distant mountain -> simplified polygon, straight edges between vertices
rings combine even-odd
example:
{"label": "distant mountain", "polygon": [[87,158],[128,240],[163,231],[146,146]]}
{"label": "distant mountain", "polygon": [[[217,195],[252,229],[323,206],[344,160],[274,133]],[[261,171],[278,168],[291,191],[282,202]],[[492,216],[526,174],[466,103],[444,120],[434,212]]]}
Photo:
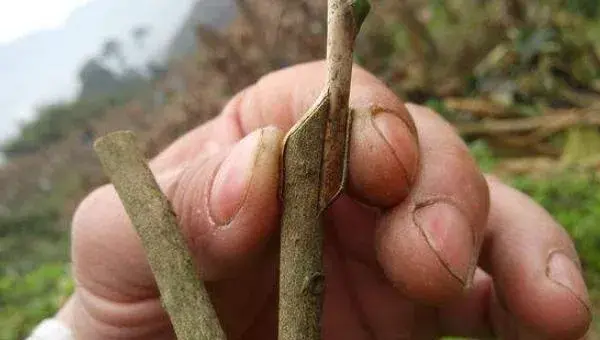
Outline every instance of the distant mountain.
{"label": "distant mountain", "polygon": [[173,39],[167,51],[170,58],[177,58],[197,51],[197,43],[195,31],[198,24],[201,24],[217,30],[221,30],[227,27],[237,15],[237,10],[234,0],[201,0],[196,3],[191,10],[187,18]]}
{"label": "distant mountain", "polygon": [[[182,25],[188,18],[190,11],[197,3],[192,0],[94,0],[72,13],[63,28],[35,33],[8,44],[0,45],[0,141],[18,130],[17,122],[29,118],[34,114],[36,105],[71,98],[78,92],[77,72],[92,57],[99,54],[103,43],[106,39],[115,38],[122,41],[124,55],[131,65],[141,65],[152,59],[162,58],[172,39],[181,29]],[[132,29],[141,26],[148,27],[150,31],[145,44],[141,46],[133,41]],[[209,12],[205,12],[205,17],[213,17]]]}

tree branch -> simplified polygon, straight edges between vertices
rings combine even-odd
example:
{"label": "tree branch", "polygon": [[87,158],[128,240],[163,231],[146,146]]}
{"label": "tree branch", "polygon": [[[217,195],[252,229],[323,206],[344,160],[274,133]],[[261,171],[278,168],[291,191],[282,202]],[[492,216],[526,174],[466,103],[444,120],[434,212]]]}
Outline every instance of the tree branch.
{"label": "tree branch", "polygon": [[178,340],[225,340],[226,338],[204,285],[197,276],[197,271],[189,250],[177,224],[176,217],[169,202],[160,189],[143,156],[137,147],[135,135],[130,132],[116,132],[99,139],[94,146],[105,171],[110,178],[123,203],[132,223],[139,235],[146,251],[151,268],[155,276],[164,306],[169,314],[177,336]]}
{"label": "tree branch", "polygon": [[325,281],[322,264],[322,253],[323,235],[322,214],[344,188],[347,174],[347,162],[351,117],[348,106],[352,67],[352,56],[354,41],[361,25],[371,8],[366,0],[356,0],[351,3],[344,0],[330,0],[328,15],[328,81],[326,87],[315,104],[287,135],[283,153],[284,180],[282,190],[283,206],[280,265],[279,326],[279,340],[320,340],[321,333],[320,320],[322,308],[322,297]]}
{"label": "tree branch", "polygon": [[591,109],[587,110],[563,110],[537,117],[533,117],[513,119],[488,119],[475,123],[466,123],[455,125],[462,136],[493,135],[524,133],[542,129],[546,132],[556,132],[564,130],[574,126],[582,125],[593,126],[600,126],[600,115],[596,109]]}

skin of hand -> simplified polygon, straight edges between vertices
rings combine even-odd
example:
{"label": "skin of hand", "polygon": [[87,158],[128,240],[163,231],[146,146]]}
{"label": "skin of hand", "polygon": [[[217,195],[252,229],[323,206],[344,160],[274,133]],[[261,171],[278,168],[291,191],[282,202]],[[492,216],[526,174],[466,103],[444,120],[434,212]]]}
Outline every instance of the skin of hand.
{"label": "skin of hand", "polygon": [[[540,207],[529,198],[479,171],[464,144],[451,126],[431,110],[415,105],[405,105],[373,75],[357,67],[353,74],[351,105],[356,111],[351,142],[349,190],[332,207],[326,217],[324,260],[326,280],[322,329],[324,339],[433,339],[445,335],[485,338],[493,335],[505,339],[579,339],[584,337],[591,320],[590,302],[576,251],[566,232]],[[314,101],[324,84],[325,64],[316,62],[272,73],[235,97],[219,116],[185,135],[151,161],[151,167],[174,209],[229,339],[276,339],[279,221],[281,209],[278,193],[283,135]],[[91,193],[81,204],[73,219],[72,254],[76,291],[57,317],[72,327],[78,339],[174,339],[173,330],[159,300],[159,295],[142,246],[112,186],[104,186]]]}

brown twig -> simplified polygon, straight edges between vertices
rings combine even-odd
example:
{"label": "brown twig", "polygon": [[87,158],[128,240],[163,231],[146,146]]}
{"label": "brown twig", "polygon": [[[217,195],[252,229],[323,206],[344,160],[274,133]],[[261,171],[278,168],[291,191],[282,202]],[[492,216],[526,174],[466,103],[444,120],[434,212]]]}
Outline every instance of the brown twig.
{"label": "brown twig", "polygon": [[544,128],[547,131],[553,131],[557,132],[577,125],[583,125],[600,126],[600,110],[592,109],[587,110],[567,110],[541,116],[528,118],[496,120],[491,119],[482,121],[477,123],[472,123],[456,124],[457,128],[462,136],[485,135],[495,135],[511,133],[525,133]]}
{"label": "brown twig", "polygon": [[130,132],[116,132],[99,139],[95,145],[95,149],[107,174],[110,178],[123,203],[132,223],[139,235],[147,254],[149,263],[156,279],[163,303],[170,316],[178,340],[225,340],[226,338],[204,285],[197,276],[197,271],[189,250],[177,224],[176,217],[168,200],[161,191],[142,154],[137,147],[135,135]]}
{"label": "brown twig", "polygon": [[481,118],[501,118],[515,116],[515,112],[510,112],[510,109],[504,106],[485,99],[477,98],[462,98],[452,97],[444,100],[444,105],[449,109],[457,111],[464,111]]}
{"label": "brown twig", "polygon": [[356,0],[352,3],[342,0],[329,0],[328,61],[328,84],[315,104],[304,117],[287,135],[283,155],[284,176],[282,189],[283,209],[281,239],[279,314],[279,340],[315,340],[320,338],[321,333],[320,320],[322,308],[322,296],[325,281],[322,265],[322,247],[323,243],[322,214],[344,188],[347,174],[347,158],[351,116],[348,107],[352,67],[352,52],[356,35],[371,6],[364,0]]}
{"label": "brown twig", "polygon": [[530,154],[530,153],[553,157],[558,157],[561,153],[561,149],[547,142],[538,141],[526,143],[529,137],[521,137],[508,134],[505,135],[495,135],[487,138],[487,139],[492,147],[500,149],[511,149],[519,153]]}

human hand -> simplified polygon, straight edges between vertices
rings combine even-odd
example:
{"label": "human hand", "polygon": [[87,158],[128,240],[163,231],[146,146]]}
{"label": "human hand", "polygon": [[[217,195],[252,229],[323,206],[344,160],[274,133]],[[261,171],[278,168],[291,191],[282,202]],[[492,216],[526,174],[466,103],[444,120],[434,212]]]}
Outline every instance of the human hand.
{"label": "human hand", "polygon": [[[333,205],[326,217],[324,260],[326,282],[322,323],[324,339],[434,339],[445,334],[484,338],[493,334],[506,339],[578,339],[584,336],[592,315],[575,248],[565,231],[540,207],[527,197],[482,173],[478,169],[456,132],[438,115],[423,107],[402,104],[378,79],[356,67],[353,79],[351,106],[358,110],[353,123],[348,193]],[[324,63],[311,63],[271,74],[233,99],[221,115],[180,138],[151,162],[152,169],[170,200],[229,339],[276,339],[279,221],[281,207],[278,198],[281,147],[284,134],[315,100],[323,85]],[[87,197],[78,208],[73,221],[72,254],[77,291],[58,316],[72,327],[78,339],[175,339],[169,320],[159,301],[159,294],[141,244],[112,186],[104,186]]]}

